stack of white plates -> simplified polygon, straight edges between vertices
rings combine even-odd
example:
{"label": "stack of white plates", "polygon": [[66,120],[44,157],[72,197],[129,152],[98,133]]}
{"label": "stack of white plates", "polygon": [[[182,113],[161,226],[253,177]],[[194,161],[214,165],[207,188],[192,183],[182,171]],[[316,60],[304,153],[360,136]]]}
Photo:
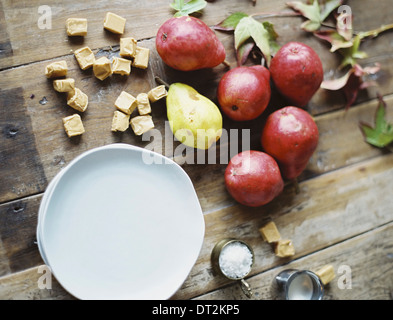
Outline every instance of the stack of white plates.
{"label": "stack of white plates", "polygon": [[190,179],[180,166],[166,157],[145,149],[123,144],[114,144],[89,150],[76,158],[53,179],[44,194],[39,210],[37,230],[37,240],[41,256],[63,288],[75,297],[81,299],[130,299],[141,300],[168,299],[177,291],[184,282],[196,261],[202,246],[205,228],[203,214],[196,194]]}

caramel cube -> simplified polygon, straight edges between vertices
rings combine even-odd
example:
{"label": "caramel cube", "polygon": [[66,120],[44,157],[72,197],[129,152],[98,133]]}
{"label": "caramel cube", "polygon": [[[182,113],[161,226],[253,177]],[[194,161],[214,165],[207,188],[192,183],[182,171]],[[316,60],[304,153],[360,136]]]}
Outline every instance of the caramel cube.
{"label": "caramel cube", "polygon": [[150,113],[151,113],[151,108],[149,100],[148,95],[147,93],[141,93],[136,96],[137,101],[137,105],[138,111],[140,115],[146,115]]}
{"label": "caramel cube", "polygon": [[85,111],[88,105],[88,96],[79,89],[75,87],[75,90],[71,91],[68,93],[68,97],[67,104],[71,107],[78,111],[83,112]]}
{"label": "caramel cube", "polygon": [[61,61],[54,62],[46,66],[45,70],[45,74],[47,78],[53,78],[65,76],[67,75],[67,71],[68,69],[66,61],[63,60]]}
{"label": "caramel cube", "polygon": [[69,138],[70,137],[71,137],[83,134],[85,131],[81,118],[79,114],[73,114],[73,115],[66,117],[62,119],[63,121],[64,128]]}
{"label": "caramel cube", "polygon": [[134,111],[137,106],[136,102],[136,98],[130,94],[124,91],[122,91],[120,95],[118,97],[115,102],[115,107],[126,114],[130,114]]}
{"label": "caramel cube", "polygon": [[116,132],[118,131],[123,132],[128,129],[130,116],[129,114],[125,114],[122,112],[118,111],[114,111],[114,115],[113,117],[111,131]]}
{"label": "caramel cube", "polygon": [[56,91],[61,92],[69,92],[75,90],[75,80],[71,78],[66,78],[68,79],[62,79],[54,80],[53,82],[53,86]]}
{"label": "caramel cube", "polygon": [[295,253],[295,249],[293,245],[292,240],[280,240],[276,242],[275,251],[276,256],[280,257],[284,257],[293,256]]}
{"label": "caramel cube", "polygon": [[66,20],[67,35],[70,36],[86,36],[87,34],[87,19],[81,18],[70,18]]}
{"label": "caramel cube", "polygon": [[92,67],[95,61],[95,57],[93,53],[89,47],[85,47],[75,50],[74,54],[81,69],[84,70],[88,69],[88,68]]}
{"label": "caramel cube", "polygon": [[138,47],[137,45],[136,50],[136,52],[134,57],[133,66],[138,68],[145,69],[148,67],[150,49],[142,47]]}
{"label": "caramel cube", "polygon": [[113,68],[112,72],[115,74],[125,75],[129,75],[131,71],[131,61],[127,59],[115,57],[113,59]]}
{"label": "caramel cube", "polygon": [[93,65],[93,71],[95,76],[102,81],[111,75],[112,75],[112,69],[110,60],[107,57],[103,56],[95,61]]}
{"label": "caramel cube", "polygon": [[261,234],[263,239],[269,243],[276,242],[281,238],[280,234],[274,222],[272,220],[270,223],[269,221],[266,225],[259,229],[259,231]]}
{"label": "caramel cube", "polygon": [[119,53],[121,57],[132,58],[135,56],[136,52],[137,45],[137,41],[133,38],[131,37],[127,37],[129,38],[121,38],[120,41],[120,53]]}
{"label": "caramel cube", "polygon": [[141,135],[149,130],[154,128],[154,124],[150,115],[144,115],[142,116],[137,116],[131,119],[130,122],[132,129],[136,135]]}
{"label": "caramel cube", "polygon": [[165,87],[165,85],[160,85],[150,90],[148,93],[149,100],[152,102],[155,102],[166,96],[167,96],[167,91]]}
{"label": "caramel cube", "polygon": [[104,22],[104,28],[109,31],[116,34],[123,34],[124,32],[125,27],[126,19],[113,13],[109,12],[106,15]]}
{"label": "caramel cube", "polygon": [[314,273],[321,279],[321,282],[325,285],[332,281],[335,277],[335,274],[334,269],[332,265],[326,265]]}

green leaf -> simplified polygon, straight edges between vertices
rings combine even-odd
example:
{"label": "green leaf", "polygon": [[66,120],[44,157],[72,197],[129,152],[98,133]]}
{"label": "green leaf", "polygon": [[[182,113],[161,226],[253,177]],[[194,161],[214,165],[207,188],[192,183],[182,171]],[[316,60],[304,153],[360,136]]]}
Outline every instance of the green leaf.
{"label": "green leaf", "polygon": [[251,36],[255,42],[258,48],[260,49],[264,56],[266,60],[268,66],[270,65],[271,55],[269,40],[269,35],[267,31],[265,29],[262,24],[253,19],[255,21],[254,26],[251,30]]}
{"label": "green leaf", "polygon": [[335,9],[341,4],[342,4],[342,0],[327,0],[319,4],[318,0],[313,0],[311,4],[306,4],[300,1],[292,1],[287,3],[287,7],[288,6],[294,10],[300,12],[304,17],[309,19],[303,23],[302,23],[301,27],[306,31],[313,32],[319,30],[323,21],[329,16],[331,12]]}
{"label": "green leaf", "polygon": [[310,5],[303,3],[300,1],[296,1],[288,2],[287,5],[293,9],[299,12],[306,18],[312,21],[320,21],[320,11],[319,4],[317,0],[314,0],[312,4]]}
{"label": "green leaf", "polygon": [[301,13],[305,18],[310,19],[302,24],[302,28],[306,30],[307,31],[314,31],[318,30],[320,26],[322,21],[321,21],[319,4],[317,0],[314,0],[312,4],[310,5],[297,1],[287,2],[287,6],[291,7],[292,9]]}
{"label": "green leaf", "polygon": [[235,12],[222,21],[218,24],[213,27],[213,28],[217,30],[228,31],[234,31],[241,19],[245,17],[248,17],[248,15],[242,12]]}
{"label": "green leaf", "polygon": [[181,10],[182,6],[183,8],[184,2],[183,0],[174,0],[174,2],[169,5],[174,9],[178,11],[179,10]]}
{"label": "green leaf", "polygon": [[251,37],[264,56],[268,66],[270,63],[271,57],[271,53],[269,43],[269,34],[261,23],[257,21],[251,17],[243,17],[239,22],[235,29],[234,35],[235,41],[235,47],[237,51],[241,45],[247,40]]}
{"label": "green leaf", "polygon": [[340,49],[340,52],[343,56],[343,60],[340,66],[340,68],[342,68],[348,65],[353,66],[357,63],[357,59],[363,59],[368,57],[367,53],[363,51],[359,51],[359,48],[361,39],[359,35],[355,36],[352,40],[353,45],[351,47]]}
{"label": "green leaf", "polygon": [[175,0],[174,2],[169,5],[174,9],[177,10],[176,14],[174,15],[175,17],[182,16],[187,16],[193,13],[203,9],[207,4],[207,2],[203,0],[193,0],[189,1],[185,4],[183,0]]}
{"label": "green leaf", "polygon": [[238,49],[242,43],[246,41],[247,39],[251,37],[250,27],[250,22],[252,18],[248,17],[243,17],[239,22],[234,32],[235,48],[236,49]]}
{"label": "green leaf", "polygon": [[328,41],[331,45],[331,47],[330,52],[334,52],[339,49],[352,47],[354,45],[353,44],[352,40],[348,41],[341,35],[336,31],[334,30],[327,30],[325,31],[320,31],[314,32],[314,35],[319,38]]}
{"label": "green leaf", "polygon": [[271,52],[271,55],[274,56],[280,48],[279,44],[276,41],[278,37],[278,35],[275,30],[273,24],[267,21],[266,21],[262,23],[263,25],[263,26],[268,33],[269,39],[268,39]]}
{"label": "green leaf", "polygon": [[322,24],[318,21],[315,21],[309,20],[301,24],[301,28],[306,31],[311,32],[318,31],[321,25]]}
{"label": "green leaf", "polygon": [[343,2],[342,0],[327,0],[324,5],[323,5],[320,13],[320,17],[321,21],[323,21],[329,16],[331,12],[340,6]]}
{"label": "green leaf", "polygon": [[373,129],[370,125],[364,123],[360,123],[360,127],[362,132],[365,137],[366,142],[374,146],[378,147],[383,148],[392,143],[393,141],[393,125],[386,121],[386,105],[382,97],[379,97],[379,102],[376,113],[375,118],[375,124]]}

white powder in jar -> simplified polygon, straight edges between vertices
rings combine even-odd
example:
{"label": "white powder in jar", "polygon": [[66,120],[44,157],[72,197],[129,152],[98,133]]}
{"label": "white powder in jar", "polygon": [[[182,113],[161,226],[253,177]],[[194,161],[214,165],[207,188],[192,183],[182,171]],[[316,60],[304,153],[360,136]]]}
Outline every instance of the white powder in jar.
{"label": "white powder in jar", "polygon": [[253,259],[252,253],[248,247],[244,244],[240,242],[231,242],[225,246],[221,251],[219,258],[219,265],[222,272],[228,277],[234,279],[240,279],[247,275],[250,271]]}

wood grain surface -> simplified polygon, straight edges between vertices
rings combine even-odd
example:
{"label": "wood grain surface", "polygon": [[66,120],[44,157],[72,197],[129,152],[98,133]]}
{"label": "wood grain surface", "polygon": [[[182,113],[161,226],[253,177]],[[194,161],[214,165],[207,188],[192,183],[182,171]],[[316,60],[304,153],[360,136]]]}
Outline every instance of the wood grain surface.
{"label": "wood grain surface", "polygon": [[[192,180],[204,213],[206,228],[204,243],[198,259],[185,282],[172,299],[245,299],[238,284],[222,278],[211,269],[210,254],[216,242],[225,237],[241,238],[251,244],[255,252],[255,264],[248,280],[254,291],[253,299],[279,299],[273,279],[281,270],[291,267],[314,270],[325,264],[332,264],[337,272],[341,265],[349,266],[352,271],[352,289],[339,289],[337,277],[326,289],[325,299],[392,299],[393,213],[393,157],[389,151],[372,147],[365,142],[358,125],[360,121],[372,123],[377,105],[377,93],[383,95],[387,105],[387,119],[393,122],[393,32],[386,32],[373,39],[366,39],[360,47],[369,54],[360,64],[366,67],[380,62],[381,70],[372,78],[377,85],[360,92],[356,102],[349,110],[345,110],[345,100],[342,93],[320,89],[306,107],[314,117],[320,133],[318,148],[299,179],[300,192],[296,193],[293,185],[287,181],[283,194],[267,205],[259,208],[250,208],[237,204],[226,191],[224,183],[225,161],[220,161],[220,151],[224,150],[229,157],[232,151],[225,142],[216,146],[216,164],[194,164],[175,157],[166,144],[152,139],[144,141],[129,130],[123,133],[114,133],[110,131],[115,99],[123,90],[136,95],[157,85],[154,79],[157,75],[169,83],[180,82],[187,83],[217,103],[216,90],[219,80],[228,69],[224,64],[208,70],[185,72],[173,70],[164,64],[155,49],[155,36],[160,25],[174,13],[169,6],[170,0],[144,1],[45,1],[52,14],[51,29],[42,29],[38,26],[40,1],[14,1],[0,0],[0,299],[73,299],[54,278],[51,290],[38,288],[39,266],[43,264],[36,243],[37,214],[42,196],[49,182],[74,158],[89,149],[117,142],[152,148],[179,162]],[[199,17],[211,27],[232,13],[239,10],[254,15],[260,21],[268,20],[274,24],[280,45],[290,41],[301,41],[314,48],[322,59],[325,79],[339,76],[343,72],[337,69],[340,59],[337,53],[330,53],[328,44],[300,30],[301,17],[266,17],[267,13],[289,11],[284,1],[257,1],[256,7],[248,0],[217,0],[208,4]],[[128,18],[124,36],[134,36],[140,45],[151,50],[148,70],[133,68],[129,77],[114,75],[104,81],[96,79],[91,70],[81,71],[72,52],[87,44],[97,56],[119,56],[119,37],[103,30],[103,18],[108,10]],[[89,96],[89,107],[82,117],[86,131],[81,137],[67,138],[61,119],[75,112],[66,103],[66,95],[54,91],[51,80],[45,79],[44,70],[46,65],[57,60],[66,60],[69,68],[68,77],[75,79],[76,86]],[[354,15],[354,32],[367,31],[392,22],[393,10],[390,1],[347,1]],[[250,149],[261,150],[259,139],[267,113],[288,104],[273,88],[273,96],[265,114],[255,120],[241,123],[233,121],[224,116],[224,129],[251,130]],[[270,245],[263,241],[257,229],[270,220],[275,221],[282,235],[294,241],[296,255],[285,259],[276,257]],[[88,35],[84,38],[73,38],[66,35],[65,20],[70,17],[88,18]],[[165,100],[152,104],[152,114],[156,129],[163,134],[168,131]],[[226,50],[226,59],[232,69],[236,65],[232,33],[216,31]],[[169,135],[174,148],[180,144]],[[248,65],[259,63],[250,59]]]}

